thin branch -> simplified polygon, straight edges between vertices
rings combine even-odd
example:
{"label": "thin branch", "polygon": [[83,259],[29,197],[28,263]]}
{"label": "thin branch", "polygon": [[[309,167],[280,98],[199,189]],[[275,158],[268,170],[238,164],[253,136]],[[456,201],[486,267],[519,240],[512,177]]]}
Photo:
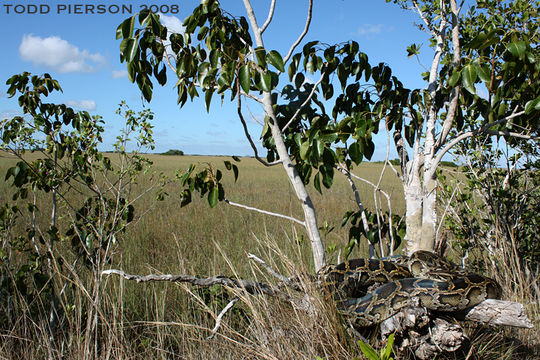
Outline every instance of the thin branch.
{"label": "thin branch", "polygon": [[533,140],[537,141],[540,140],[540,137],[534,137],[529,135],[517,133],[515,132],[511,132],[506,129],[505,130],[499,131],[491,130],[487,130],[486,133],[490,135],[501,136],[507,136],[528,140]]}
{"label": "thin branch", "polygon": [[[244,132],[246,137],[249,142],[252,149],[255,157],[259,162],[268,167],[276,165],[281,163],[281,161],[280,160],[272,162],[268,162],[263,159],[259,156],[257,148],[251,136],[247,127],[247,124],[243,116],[241,109],[241,97],[242,96],[238,95],[238,99],[237,112],[243,126]],[[238,89],[240,86],[238,81],[237,86]]]}
{"label": "thin branch", "polygon": [[286,64],[292,55],[292,54],[294,50],[300,43],[307,33],[308,32],[312,17],[313,0],[309,0],[308,12],[305,26],[303,31],[297,40],[293,44],[289,50],[289,51],[283,60],[285,65]]}
{"label": "thin branch", "polygon": [[234,297],[223,309],[217,317],[216,320],[216,324],[212,331],[211,335],[206,338],[210,339],[214,338],[221,324],[222,319],[223,317],[229,309],[231,309],[234,305],[239,299],[238,297]]}
{"label": "thin branch", "polygon": [[433,36],[437,36],[437,34],[431,23],[429,22],[420,8],[417,1],[415,0],[413,0],[412,3],[414,4],[415,8],[419,15],[426,25],[426,26]]}
{"label": "thin branch", "polygon": [[252,207],[237,203],[231,201],[227,199],[224,199],[225,202],[230,205],[254,211],[268,215],[269,215],[286,219],[297,223],[305,227],[305,222],[299,220],[293,217],[281,214],[268,211]]}
{"label": "thin branch", "polygon": [[244,289],[251,294],[265,294],[273,296],[280,296],[281,291],[268,284],[255,281],[240,279],[234,279],[221,275],[217,275],[205,278],[201,278],[190,275],[160,274],[139,275],[129,274],[117,269],[102,270],[102,275],[118,275],[128,280],[132,280],[138,283],[163,281],[183,283],[189,283],[193,285],[206,287],[214,285],[221,285],[233,288],[240,288]]}
{"label": "thin branch", "polygon": [[[365,213],[365,209],[362,202],[357,188],[354,182],[351,177],[351,172],[341,164],[338,164],[336,167],[338,171],[339,171],[345,175],[354,194],[356,203],[358,207],[360,212],[365,234],[367,238],[367,232],[369,228],[369,224]],[[368,250],[370,259],[375,257],[375,250],[373,245],[370,241]]]}
{"label": "thin branch", "polygon": [[[460,87],[456,86],[452,91],[451,99],[449,105],[446,119],[445,119],[441,133],[435,144],[435,153],[440,148],[445,141],[452,127],[458,107],[460,91]],[[450,3],[452,14],[451,18],[452,28],[453,61],[453,66],[455,70],[459,64],[461,59],[460,47],[459,16],[459,10],[456,3],[456,0],[451,0]]]}
{"label": "thin branch", "polygon": [[515,112],[507,117],[494,122],[485,124],[480,128],[460,134],[450,141],[445,147],[441,149],[435,160],[435,165],[439,164],[445,154],[454,146],[461,141],[467,138],[483,133],[489,133],[491,127],[500,124],[507,122],[514,118],[525,114],[525,111],[521,111],[519,112]]}
{"label": "thin branch", "polygon": [[287,123],[282,129],[283,133],[293,122],[298,116],[305,106],[310,102],[318,87],[323,80],[325,75],[327,74],[323,70],[320,79],[314,84],[312,89],[310,93],[306,99],[300,106],[296,111],[289,121]]}
{"label": "thin branch", "polygon": [[263,266],[267,272],[279,280],[295,290],[299,291],[300,287],[296,283],[292,282],[289,278],[278,273],[269,266],[266,262],[255,255],[251,253],[248,254],[248,259],[254,260],[256,262]]}
{"label": "thin branch", "polygon": [[268,27],[272,20],[275,8],[276,0],[272,0],[272,4],[271,2],[269,13],[267,18],[265,22],[261,28],[260,29],[261,34],[263,34],[267,27]]}

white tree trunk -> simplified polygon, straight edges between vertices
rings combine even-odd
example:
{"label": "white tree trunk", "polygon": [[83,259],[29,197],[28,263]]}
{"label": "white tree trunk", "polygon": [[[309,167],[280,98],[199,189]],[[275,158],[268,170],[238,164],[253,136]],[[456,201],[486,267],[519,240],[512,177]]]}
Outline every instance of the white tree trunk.
{"label": "white tree trunk", "polygon": [[[318,228],[315,208],[302,180],[297,171],[288,153],[286,146],[284,142],[282,133],[278,125],[274,110],[270,92],[263,92],[262,102],[263,102],[265,114],[269,117],[269,124],[275,144],[276,150],[288,177],[292,185],[304,211],[305,227],[311,244],[314,263],[315,271],[319,271],[326,263],[324,246]],[[244,4],[249,18],[256,42],[257,47],[264,47],[261,28],[258,26],[256,18],[249,0],[244,0]]]}
{"label": "white tree trunk", "polygon": [[419,245],[422,234],[423,208],[422,189],[421,181],[419,173],[415,172],[410,175],[410,179],[408,182],[403,184],[404,188],[404,194],[406,205],[406,223],[407,229],[405,239],[407,243],[407,254],[411,254],[420,249]]}

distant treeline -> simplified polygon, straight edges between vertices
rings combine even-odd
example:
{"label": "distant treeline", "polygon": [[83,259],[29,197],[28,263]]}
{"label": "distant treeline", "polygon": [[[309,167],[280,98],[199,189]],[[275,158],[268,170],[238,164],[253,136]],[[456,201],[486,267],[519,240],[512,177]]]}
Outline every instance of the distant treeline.
{"label": "distant treeline", "polygon": [[165,152],[160,155],[176,155],[183,156],[184,154],[185,153],[181,150],[175,149],[171,149],[166,152]]}

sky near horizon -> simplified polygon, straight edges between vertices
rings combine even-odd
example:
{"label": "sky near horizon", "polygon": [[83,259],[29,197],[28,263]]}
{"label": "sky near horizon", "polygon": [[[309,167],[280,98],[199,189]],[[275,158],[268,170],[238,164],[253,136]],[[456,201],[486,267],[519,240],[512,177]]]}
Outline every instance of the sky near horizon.
{"label": "sky near horizon", "polygon": [[[137,13],[145,6],[160,7],[163,24],[173,31],[182,32],[182,21],[200,2],[195,0],[157,1],[34,0],[3,0],[0,9],[0,25],[3,34],[0,79],[0,118],[12,117],[21,114],[16,99],[7,97],[5,81],[13,75],[28,71],[34,74],[48,73],[59,81],[64,93],[48,97],[51,102],[61,103],[104,117],[106,130],[103,149],[109,151],[124,122],[115,112],[120,102],[124,99],[132,109],[137,111],[149,107],[155,114],[153,125],[157,153],[179,148],[188,154],[219,155],[252,155],[251,149],[243,134],[242,126],[237,117],[235,105],[215,99],[208,114],[201,99],[187,104],[180,110],[176,103],[175,80],[169,75],[167,84],[163,87],[154,82],[154,94],[151,104],[143,102],[139,89],[128,80],[125,65],[119,60],[119,42],[115,36],[117,26],[126,18]],[[360,50],[368,54],[371,65],[386,62],[407,88],[425,87],[420,74],[430,63],[432,52],[426,35],[412,24],[420,20],[413,14],[383,0],[317,0],[314,5],[311,27],[301,46],[309,41],[316,40],[330,44],[353,40],[359,42]],[[264,34],[265,48],[286,52],[304,28],[308,1],[296,0],[277,0],[273,22]],[[376,150],[372,160],[384,160],[387,149],[387,135],[383,132],[375,138]],[[222,0],[221,6],[234,16],[246,16],[241,0]],[[270,0],[251,0],[260,24],[266,19]],[[408,57],[405,48],[413,42],[422,45],[420,61]],[[262,118],[263,109],[251,104],[244,114]],[[254,121],[249,121],[249,128],[254,138],[258,138],[262,128]],[[391,145],[390,158],[397,157]]]}

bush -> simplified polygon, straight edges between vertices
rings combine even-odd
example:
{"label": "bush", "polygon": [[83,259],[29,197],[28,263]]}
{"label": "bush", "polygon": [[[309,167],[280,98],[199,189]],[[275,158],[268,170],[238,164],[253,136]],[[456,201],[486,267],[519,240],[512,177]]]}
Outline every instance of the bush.
{"label": "bush", "polygon": [[184,154],[185,153],[181,150],[173,149],[171,149],[166,152],[161,154],[164,155],[174,155],[183,156]]}

